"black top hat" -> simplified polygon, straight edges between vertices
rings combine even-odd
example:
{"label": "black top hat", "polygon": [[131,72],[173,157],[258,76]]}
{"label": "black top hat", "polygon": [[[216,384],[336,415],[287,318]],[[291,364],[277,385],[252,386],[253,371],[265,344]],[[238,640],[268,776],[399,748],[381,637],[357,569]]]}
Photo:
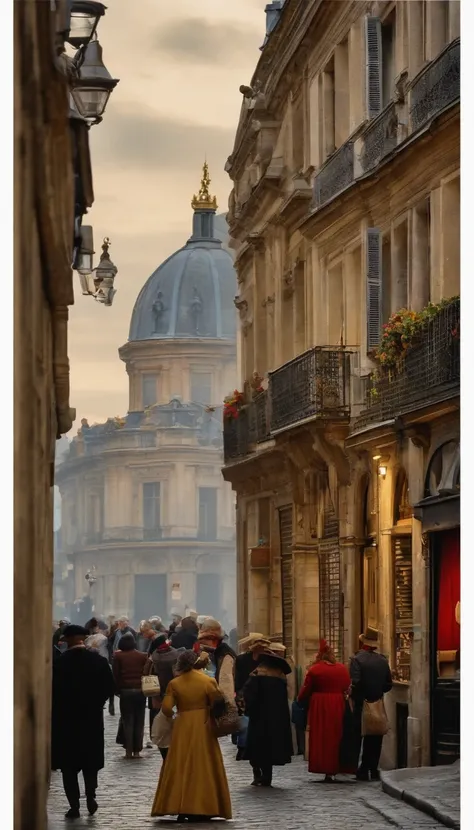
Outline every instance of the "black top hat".
{"label": "black top hat", "polygon": [[279,670],[286,675],[291,673],[291,668],[285,659],[278,655],[272,652],[264,652],[259,655],[258,660],[258,665],[265,665]]}

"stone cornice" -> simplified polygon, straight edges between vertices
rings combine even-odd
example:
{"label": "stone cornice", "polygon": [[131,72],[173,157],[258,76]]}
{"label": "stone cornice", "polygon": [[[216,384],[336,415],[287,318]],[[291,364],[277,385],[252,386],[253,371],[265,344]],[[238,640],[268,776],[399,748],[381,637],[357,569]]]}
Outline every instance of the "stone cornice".
{"label": "stone cornice", "polygon": [[236,341],[232,340],[216,338],[188,339],[161,338],[139,341],[128,341],[118,349],[120,359],[125,362],[130,362],[146,360],[151,357],[158,360],[168,360],[174,357],[192,356],[195,360],[202,354],[208,358],[213,352],[217,358],[222,356],[231,357],[236,354]]}

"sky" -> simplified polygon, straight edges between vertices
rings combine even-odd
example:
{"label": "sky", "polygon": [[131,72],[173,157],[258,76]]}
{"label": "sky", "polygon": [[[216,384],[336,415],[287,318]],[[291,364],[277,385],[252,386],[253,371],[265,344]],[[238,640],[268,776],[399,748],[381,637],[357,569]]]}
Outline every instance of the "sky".
{"label": "sky", "polygon": [[239,85],[249,83],[259,57],[265,33],[265,0],[177,0],[173,3],[162,0],[108,0],[106,14],[99,23],[98,34],[103,50],[103,61],[112,75],[121,80],[111,96],[101,124],[91,128],[90,136],[95,202],[82,224],[92,224],[97,262],[103,237],[111,237],[110,255],[119,270],[115,282],[117,292],[112,307],[106,307],[80,293],[79,276],[75,272],[75,305],[70,308],[69,353],[71,372],[71,405],[78,415],[71,435],[75,434],[83,416],[91,423],[103,421],[108,417],[125,414],[128,408],[128,384],[125,366],[118,356],[118,348],[127,341],[129,323],[134,303],[143,284],[163,260],[186,242],[192,227],[191,197],[198,190],[204,156],[209,164],[212,192],[217,196],[219,212],[226,212],[231,182],[223,167],[232,150],[242,102]]}

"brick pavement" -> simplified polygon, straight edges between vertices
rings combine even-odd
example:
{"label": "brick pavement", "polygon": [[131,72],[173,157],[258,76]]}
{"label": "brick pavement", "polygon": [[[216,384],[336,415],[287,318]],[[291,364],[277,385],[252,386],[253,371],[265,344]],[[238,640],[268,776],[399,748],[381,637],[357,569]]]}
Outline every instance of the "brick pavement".
{"label": "brick pavement", "polygon": [[[370,823],[371,830],[388,830],[395,827],[405,830],[438,830],[442,827],[435,820],[404,803],[391,798],[383,792],[379,784],[362,784],[343,777],[338,784],[330,785],[319,784],[319,776],[310,776],[302,758],[295,758],[290,766],[275,769],[274,788],[267,790],[251,787],[250,766],[245,762],[235,762],[235,749],[229,739],[223,739],[222,746],[233,804],[234,818],[228,825],[233,830],[253,830],[257,828],[270,828],[274,830],[358,830]],[[106,768],[100,773],[98,795],[99,811],[93,818],[89,817],[84,805],[82,818],[74,822],[64,822],[64,814],[68,806],[61,785],[61,775],[57,772],[52,774],[49,807],[49,830],[63,830],[68,827],[78,830],[142,830],[171,827],[175,819],[151,819],[150,812],[161,762],[158,749],[144,750],[142,760],[124,761],[122,748],[114,744],[118,719],[106,714]],[[223,823],[214,821],[201,826],[204,830]]]}

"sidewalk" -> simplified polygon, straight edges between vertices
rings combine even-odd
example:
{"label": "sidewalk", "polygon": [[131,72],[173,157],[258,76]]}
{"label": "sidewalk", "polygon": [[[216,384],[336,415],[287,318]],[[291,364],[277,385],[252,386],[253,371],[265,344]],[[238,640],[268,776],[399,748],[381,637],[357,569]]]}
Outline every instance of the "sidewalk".
{"label": "sidewalk", "polygon": [[447,766],[401,769],[381,773],[382,783],[382,789],[388,794],[411,805],[421,811],[431,816],[447,827],[459,830],[460,826],[460,763],[458,760],[455,764]]}

